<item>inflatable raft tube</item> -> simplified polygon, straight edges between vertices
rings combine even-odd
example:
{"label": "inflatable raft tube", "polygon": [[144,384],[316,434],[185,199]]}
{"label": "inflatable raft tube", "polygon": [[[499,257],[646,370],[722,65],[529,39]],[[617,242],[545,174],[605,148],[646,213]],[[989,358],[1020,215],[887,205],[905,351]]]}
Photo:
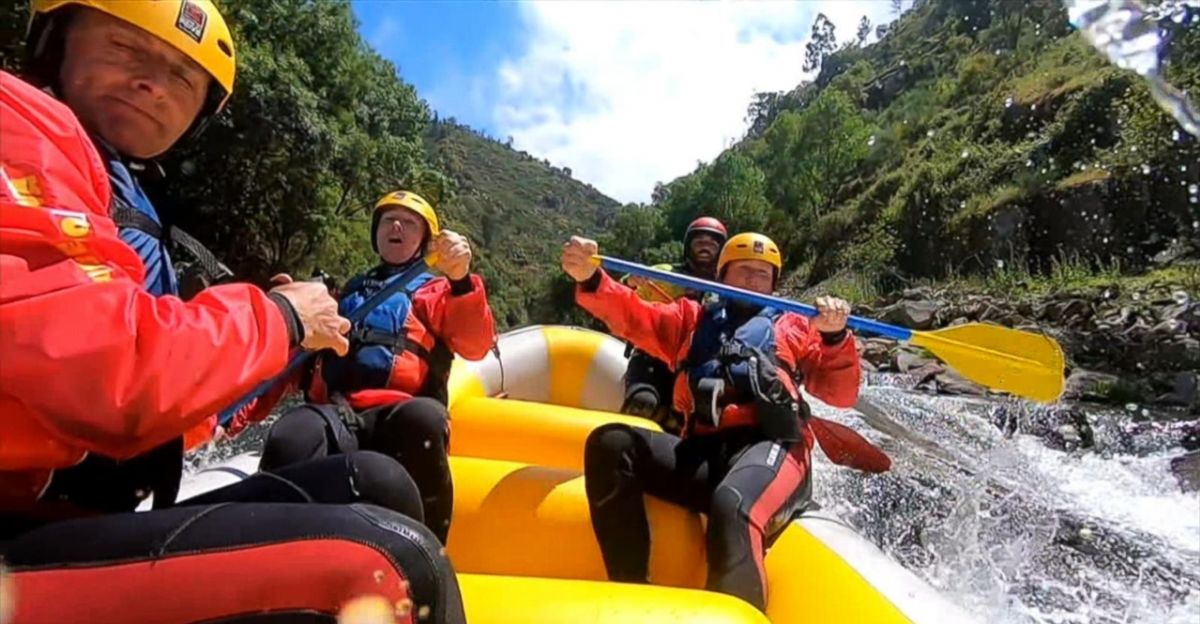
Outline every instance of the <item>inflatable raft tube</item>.
{"label": "inflatable raft tube", "polygon": [[[608,583],[591,528],[581,469],[583,441],[594,427],[614,420],[656,429],[651,422],[603,412],[619,400],[625,359],[621,342],[596,332],[560,327],[534,327],[502,336],[499,355],[479,362],[456,362],[451,379],[452,467],[455,484],[455,509],[447,551],[459,574],[471,623],[544,622],[549,624],[581,622],[876,622],[886,624],[973,621],[970,617],[832,515],[809,512],[792,522],[766,557],[769,593],[766,617],[739,600],[700,590],[705,577],[702,517],[654,499],[647,500],[652,532],[651,587]],[[186,477],[179,497],[183,499],[242,478],[257,469],[257,456],[246,454]],[[566,388],[546,386],[546,379]]]}
{"label": "inflatable raft tube", "polygon": [[[765,558],[770,592],[766,618],[751,608],[752,618],[722,600],[697,602],[698,597],[721,597],[713,592],[700,592],[706,576],[702,517],[652,498],[647,498],[652,534],[651,587],[607,583],[603,563],[592,532],[582,475],[575,471],[488,459],[451,457],[451,465],[455,486],[455,509],[447,551],[460,577],[468,612],[482,614],[471,623],[520,621],[515,615],[491,612],[487,606],[499,592],[508,597],[498,603],[513,609],[512,597],[518,595],[542,607],[523,621],[569,624],[576,622],[786,622],[807,623],[868,622],[886,624],[941,622],[972,622],[971,618],[834,516],[820,512],[806,512],[787,528]],[[235,482],[256,470],[259,455],[249,452],[188,477],[180,491],[181,499]],[[647,611],[637,606],[648,588],[663,610]],[[585,596],[605,596],[606,605],[577,603]],[[576,620],[566,614],[603,613],[603,618]]]}

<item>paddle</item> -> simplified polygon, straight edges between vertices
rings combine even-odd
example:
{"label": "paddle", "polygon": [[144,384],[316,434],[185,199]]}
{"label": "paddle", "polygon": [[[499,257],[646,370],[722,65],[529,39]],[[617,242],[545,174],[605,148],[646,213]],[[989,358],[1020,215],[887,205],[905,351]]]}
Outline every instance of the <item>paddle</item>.
{"label": "paddle", "polygon": [[[386,286],[369,298],[348,317],[353,328],[363,321],[369,313],[393,295],[400,291],[411,281],[422,274],[436,262],[436,253],[430,253],[424,259],[393,278]],[[226,426],[235,415],[254,401],[266,394],[279,383],[286,381],[298,370],[316,356],[317,351],[304,351],[292,357],[284,371],[272,378],[261,383],[239,400],[220,414],[218,419],[220,426]]]}
{"label": "paddle", "polygon": [[[851,329],[884,336],[924,347],[964,377],[984,386],[1040,402],[1053,402],[1061,396],[1064,388],[1064,358],[1061,348],[1056,341],[1045,335],[993,325],[973,323],[932,331],[919,331],[853,316],[847,322]],[[604,268],[649,278],[781,310],[812,316],[818,313],[815,307],[786,299],[754,292],[681,274],[658,270],[635,263],[604,256],[594,256],[593,261]]]}

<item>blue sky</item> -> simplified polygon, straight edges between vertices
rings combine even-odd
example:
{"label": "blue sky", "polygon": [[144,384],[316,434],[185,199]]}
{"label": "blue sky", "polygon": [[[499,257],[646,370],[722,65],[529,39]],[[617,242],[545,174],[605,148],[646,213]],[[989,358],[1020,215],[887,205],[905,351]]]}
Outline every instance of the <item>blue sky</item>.
{"label": "blue sky", "polygon": [[834,21],[840,40],[852,37],[859,18],[866,14],[875,25],[892,19],[888,0],[835,0],[727,2],[610,1],[352,0],[362,34],[443,117],[452,116],[497,138],[513,137],[515,147],[572,170],[575,177],[622,201],[647,201],[656,182],[667,182],[694,169],[699,161],[709,161],[744,134],[746,107],[755,92],[791,89],[808,77],[800,69],[811,24],[819,11]]}
{"label": "blue sky", "polygon": [[420,94],[443,116],[456,116],[459,121],[495,134],[496,130],[492,112],[482,97],[471,95],[471,88],[483,85],[476,78],[490,75],[496,69],[496,59],[506,51],[518,49],[522,39],[522,25],[517,2],[492,2],[477,0],[448,0],[436,2],[399,0],[354,0],[352,4],[364,37],[381,54],[396,63],[403,78],[416,86]]}

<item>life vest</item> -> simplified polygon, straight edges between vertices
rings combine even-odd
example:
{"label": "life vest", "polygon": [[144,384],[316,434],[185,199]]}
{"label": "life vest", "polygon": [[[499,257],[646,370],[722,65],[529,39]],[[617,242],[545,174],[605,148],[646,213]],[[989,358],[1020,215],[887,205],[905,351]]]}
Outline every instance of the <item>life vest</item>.
{"label": "life vest", "polygon": [[[807,413],[796,398],[780,392],[784,388],[763,386],[777,384],[776,375],[783,374],[795,381],[795,371],[777,356],[775,325],[783,312],[765,307],[741,323],[730,314],[727,301],[719,300],[705,306],[695,330],[686,357],[677,369],[693,396],[694,409],[689,418],[689,430],[694,431],[697,424],[709,424],[721,427],[721,414],[728,405],[756,404],[757,423],[767,438],[785,440],[800,438],[800,419]],[[772,394],[773,401],[764,401]]]}
{"label": "life vest", "polygon": [[[310,389],[310,398],[322,402],[334,395],[350,396],[357,391],[383,389],[397,390],[411,395],[435,398],[445,404],[448,400],[446,386],[453,356],[448,347],[429,330],[412,311],[414,295],[435,277],[427,272],[415,278],[405,287],[369,312],[361,323],[352,328],[349,338],[351,343],[350,352],[342,357],[331,355],[323,356],[319,366],[321,383]],[[374,295],[403,273],[404,267],[381,266],[349,282],[339,305],[339,313],[344,316],[351,316]]]}
{"label": "life vest", "polygon": [[159,236],[154,236],[151,228],[156,227],[161,231],[162,223],[157,212],[124,161],[104,147],[102,141],[95,141],[106,158],[106,164],[113,192],[112,214],[119,229],[120,238],[135,250],[145,267],[144,288],[154,296],[179,295],[179,285],[177,276],[164,240]]}
{"label": "life vest", "polygon": [[[120,238],[136,251],[146,267],[145,285],[148,292],[157,296],[169,294],[189,299],[204,288],[233,278],[233,272],[199,241],[178,227],[164,224],[130,170],[130,165],[106,147],[102,141],[93,140],[104,151],[113,193],[111,216],[118,227]],[[192,259],[187,271],[186,289],[167,250],[167,242],[173,242],[188,253]]]}

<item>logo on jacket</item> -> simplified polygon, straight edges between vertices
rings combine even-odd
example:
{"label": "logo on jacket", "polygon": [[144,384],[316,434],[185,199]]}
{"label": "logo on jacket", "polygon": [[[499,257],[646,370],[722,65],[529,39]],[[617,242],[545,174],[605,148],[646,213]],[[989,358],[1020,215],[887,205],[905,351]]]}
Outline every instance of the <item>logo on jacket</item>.
{"label": "logo on jacket", "polygon": [[191,0],[184,0],[181,4],[180,13],[176,24],[177,28],[199,43],[202,39],[207,23],[207,15],[203,8],[196,4]]}
{"label": "logo on jacket", "polygon": [[28,176],[16,178],[10,178],[4,168],[0,165],[0,180],[3,184],[0,190],[10,196],[17,204],[28,207],[41,207],[43,198],[41,186],[36,176]]}

